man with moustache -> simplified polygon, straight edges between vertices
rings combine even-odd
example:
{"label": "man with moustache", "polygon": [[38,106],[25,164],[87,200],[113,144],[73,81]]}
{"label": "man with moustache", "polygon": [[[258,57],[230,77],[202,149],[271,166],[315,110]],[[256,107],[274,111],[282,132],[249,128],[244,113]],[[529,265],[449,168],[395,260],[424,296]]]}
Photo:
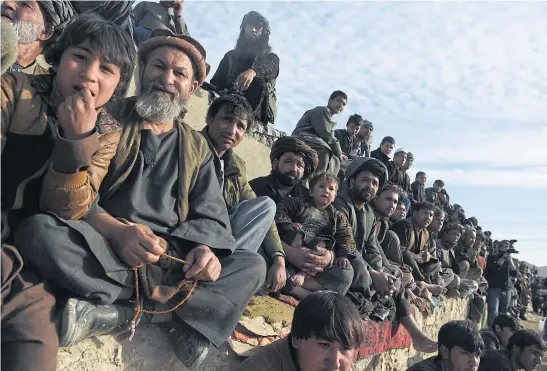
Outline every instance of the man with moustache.
{"label": "man with moustache", "polygon": [[454,249],[457,245],[464,232],[464,227],[457,223],[449,223],[442,232],[440,238],[436,241],[437,255],[441,264],[441,271],[440,276],[442,279],[442,286],[447,289],[447,296],[452,298],[459,297],[459,286],[460,280],[459,276],[460,272],[460,267],[458,263]]}
{"label": "man with moustache", "polygon": [[242,93],[250,104],[254,112],[254,119],[262,124],[273,123],[277,115],[276,100],[276,80],[279,74],[279,59],[269,44],[269,39],[271,31],[269,21],[257,11],[251,11],[244,16],[240,28],[240,33],[235,48],[227,53],[222,59],[216,72],[210,81],[218,90],[230,90],[234,89]]}
{"label": "man with moustache", "polygon": [[437,276],[440,271],[440,265],[437,259],[435,249],[431,247],[429,231],[427,229],[433,218],[434,210],[434,206],[430,203],[426,202],[415,204],[412,216],[396,223],[392,226],[391,230],[396,233],[399,238],[404,262],[412,268],[412,273],[417,283],[428,289],[433,295],[437,296],[443,292],[443,287],[432,283],[433,279]]}
{"label": "man with moustache", "polygon": [[[346,173],[346,180],[343,184],[333,205],[346,216],[352,227],[356,246],[361,255],[351,261],[354,272],[354,279],[350,289],[350,296],[355,297],[362,297],[366,300],[375,301],[384,300],[395,294],[395,305],[397,317],[411,335],[415,349],[422,352],[432,352],[437,349],[436,344],[421,332],[413,318],[410,303],[403,297],[404,287],[402,287],[400,279],[391,274],[396,270],[383,253],[378,240],[376,215],[369,202],[375,199],[379,188],[384,188],[387,181],[387,169],[378,159],[360,157],[354,160],[348,167]],[[382,198],[383,204],[392,204],[386,207],[380,206],[384,215],[393,212],[398,196],[388,187]],[[390,208],[387,213],[385,208]]]}
{"label": "man with moustache", "polygon": [[[216,174],[212,155],[205,139],[181,121],[189,98],[205,79],[208,69],[205,50],[194,38],[157,29],[139,48],[140,95],[117,102],[111,109],[112,115],[120,120],[122,127],[121,140],[100,191],[100,200],[83,220],[59,224],[52,216],[44,215],[26,224],[28,234],[33,236],[26,242],[28,251],[47,263],[41,268],[44,274],[71,296],[63,309],[60,320],[60,342],[66,347],[91,336],[127,330],[148,322],[167,322],[175,354],[187,369],[195,369],[203,362],[212,346],[218,347],[230,336],[250,298],[263,284],[266,271],[264,262],[259,254],[243,249],[237,249],[231,230],[229,217]],[[136,287],[135,276],[139,277],[140,301],[135,304]],[[150,314],[139,312],[140,308],[150,311],[167,310],[166,314]],[[168,259],[165,255],[185,260],[181,263]],[[48,246],[45,241],[56,241]]]}
{"label": "man with moustache", "polygon": [[340,168],[340,163],[343,155],[340,143],[335,136],[333,131],[337,124],[332,120],[332,116],[342,113],[347,103],[347,95],[341,91],[335,91],[330,95],[327,106],[319,106],[305,112],[297,124],[292,134],[300,138],[316,151],[319,158],[319,162],[316,171],[318,172],[325,171],[337,177]]}
{"label": "man with moustache", "polygon": [[16,63],[10,67],[10,71],[18,71],[33,75],[49,74],[49,66],[45,61],[42,55],[45,49],[54,44],[63,31],[70,20],[74,17],[75,13],[70,1],[64,0],[53,1],[51,0],[41,0],[39,1],[3,1],[1,7],[1,12],[2,18],[10,21],[14,27],[16,32],[19,52]]}

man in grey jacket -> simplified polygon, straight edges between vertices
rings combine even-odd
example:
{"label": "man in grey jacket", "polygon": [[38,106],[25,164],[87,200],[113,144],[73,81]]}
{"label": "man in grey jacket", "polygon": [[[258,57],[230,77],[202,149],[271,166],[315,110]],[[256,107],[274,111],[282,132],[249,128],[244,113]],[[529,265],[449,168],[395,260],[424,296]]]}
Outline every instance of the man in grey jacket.
{"label": "man in grey jacket", "polygon": [[[183,0],[167,1],[162,0],[158,3],[150,1],[143,1],[138,4],[133,11],[135,19],[135,26],[139,29],[144,29],[143,34],[149,35],[154,29],[168,29],[179,36],[181,34],[190,36],[187,26],[182,16],[183,5]],[[140,35],[140,33],[136,31],[136,35]],[[139,41],[144,41],[143,39],[139,39]],[[144,37],[146,40],[148,37]]]}
{"label": "man in grey jacket", "polygon": [[334,129],[337,124],[332,119],[333,115],[342,113],[347,103],[347,95],[341,91],[336,91],[331,94],[327,106],[319,106],[305,112],[297,124],[292,134],[305,142],[317,152],[319,158],[319,162],[316,172],[325,171],[333,175],[337,176],[340,169],[340,164],[342,153],[341,147],[339,141],[334,135]]}

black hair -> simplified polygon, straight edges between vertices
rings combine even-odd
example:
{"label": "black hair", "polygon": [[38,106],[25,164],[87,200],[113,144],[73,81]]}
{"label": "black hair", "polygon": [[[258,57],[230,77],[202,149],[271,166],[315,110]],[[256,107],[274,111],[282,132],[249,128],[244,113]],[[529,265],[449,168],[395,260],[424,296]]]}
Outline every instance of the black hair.
{"label": "black hair", "polygon": [[438,336],[438,344],[439,348],[444,345],[449,351],[456,346],[461,348],[468,352],[473,353],[480,357],[484,354],[485,348],[484,342],[478,331],[467,321],[461,320],[456,321],[450,321],[444,324],[439,331]]}
{"label": "black hair", "polygon": [[442,215],[446,217],[446,213],[440,208],[435,206],[434,209],[434,216],[438,216]]}
{"label": "black hair", "polygon": [[495,331],[496,326],[499,326],[502,330],[508,326],[511,330],[516,331],[522,328],[520,325],[518,320],[511,316],[506,314],[499,314],[494,320],[492,325],[492,329]]}
{"label": "black hair", "polygon": [[[389,182],[377,192],[376,196],[377,198],[384,192],[390,191],[399,194],[397,195],[401,195],[403,192],[403,188],[395,184]],[[401,196],[400,198],[399,196],[399,200],[402,200]]]}
{"label": "black hair", "polygon": [[244,50],[247,46],[247,42],[245,38],[245,26],[248,25],[262,27],[263,29],[261,36],[258,38],[257,42],[254,46],[253,51],[257,52],[257,54],[264,54],[270,52],[272,49],[269,43],[269,37],[271,33],[271,29],[268,21],[263,15],[256,11],[251,11],[244,16],[242,20],[240,27],[240,33],[236,43],[235,50],[239,51]]}
{"label": "black hair", "polygon": [[207,114],[207,119],[214,119],[222,107],[226,108],[227,112],[243,120],[247,120],[247,124],[246,133],[252,128],[254,120],[253,119],[253,112],[252,108],[246,99],[246,98],[239,94],[228,94],[230,95],[225,95],[218,98],[213,101],[208,109]]}
{"label": "black hair", "polygon": [[341,97],[347,101],[348,99],[346,93],[342,92],[344,91],[337,90],[332,93],[329,98],[329,101],[336,99],[337,97]]}
{"label": "black hair", "polygon": [[426,175],[426,173],[422,171],[420,171],[416,173],[416,178],[422,175]]}
{"label": "black hair", "polygon": [[349,185],[349,180],[353,178],[354,179],[361,173],[364,171],[368,171],[369,172],[379,179],[379,187],[383,188],[385,184],[382,183],[382,180],[384,180],[387,169],[383,163],[378,160],[369,160],[364,163],[359,169],[359,171],[354,173],[352,176],[346,179]]}
{"label": "black hair", "polygon": [[391,143],[391,144],[395,145],[395,140],[394,138],[390,136],[387,136],[383,138],[380,145],[382,145],[387,142]]}
{"label": "black hair", "polygon": [[136,62],[136,48],[134,42],[126,31],[112,22],[106,20],[100,16],[93,13],[85,13],[74,18],[67,27],[56,43],[46,50],[44,55],[46,62],[53,66],[58,66],[64,52],[70,47],[75,47],[87,42],[96,50],[103,54],[106,61],[120,67],[120,81],[114,93],[114,98],[123,98],[127,91],[130,81],[133,76],[134,67]]}
{"label": "black hair", "polygon": [[365,339],[365,334],[361,317],[355,305],[347,298],[341,294],[328,291],[318,291],[309,295],[299,303],[294,312],[291,331],[291,335],[294,339],[301,340],[305,340],[312,337],[326,341],[333,342],[337,342],[347,349],[358,349]]}
{"label": "black hair", "polygon": [[547,346],[539,334],[531,330],[527,329],[519,329],[512,335],[506,347],[508,351],[510,351],[517,346],[521,351],[525,348],[531,346],[539,346],[543,351],[547,350]]}
{"label": "black hair", "polygon": [[362,126],[364,123],[363,117],[358,114],[352,114],[348,119],[346,126],[347,126],[351,123],[354,123],[360,126]]}
{"label": "black hair", "polygon": [[336,184],[337,188],[339,187],[338,178],[335,176],[331,174],[324,171],[315,174],[309,181],[310,190],[312,190],[316,184],[320,181],[332,182]]}
{"label": "black hair", "polygon": [[440,180],[435,180],[434,185],[439,185],[440,187],[444,187],[445,185],[444,181]]}
{"label": "black hair", "polygon": [[436,206],[430,202],[426,201],[422,202],[417,202],[413,205],[412,206],[412,211],[416,213],[423,209],[426,209],[430,211],[435,211]]}
{"label": "black hair", "polygon": [[480,333],[481,336],[485,345],[485,350],[496,350],[500,349],[501,345],[500,341],[496,334],[489,330],[481,330]]}

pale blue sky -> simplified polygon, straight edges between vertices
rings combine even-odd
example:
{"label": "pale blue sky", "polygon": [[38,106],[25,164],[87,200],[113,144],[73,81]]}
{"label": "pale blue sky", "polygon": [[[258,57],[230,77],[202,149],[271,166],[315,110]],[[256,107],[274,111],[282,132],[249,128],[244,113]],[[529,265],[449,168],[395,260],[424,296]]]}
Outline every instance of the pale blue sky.
{"label": "pale blue sky", "polygon": [[384,135],[393,135],[399,145],[413,152],[416,158],[411,177],[419,170],[427,171],[430,185],[435,179],[444,179],[452,201],[463,205],[469,216],[476,216],[483,227],[493,231],[494,239],[517,238],[521,257],[537,265],[547,265],[547,228],[544,216],[547,204],[547,3],[537,2],[274,2],[226,2],[189,0],[184,3],[184,17],[192,34],[206,47],[213,74],[223,55],[235,45],[243,15],[252,10],[260,11],[269,21],[272,29],[271,44],[281,60],[280,73],[277,83],[279,116],[276,121],[277,128],[290,133],[305,110],[318,105],[325,105],[332,90],[340,89],[348,93],[349,101],[346,111],[335,119],[342,128],[350,114],[358,113],[374,123],[375,148]]}

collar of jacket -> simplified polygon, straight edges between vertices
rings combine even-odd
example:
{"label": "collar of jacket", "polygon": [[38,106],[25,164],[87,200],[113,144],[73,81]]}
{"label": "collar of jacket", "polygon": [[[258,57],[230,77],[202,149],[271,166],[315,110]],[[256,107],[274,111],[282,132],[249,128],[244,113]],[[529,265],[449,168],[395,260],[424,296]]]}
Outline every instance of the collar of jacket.
{"label": "collar of jacket", "polygon": [[224,177],[225,179],[233,177],[241,176],[241,171],[237,165],[234,156],[233,149],[229,149],[223,154],[222,158],[219,157],[215,149],[209,134],[208,131],[208,126],[206,125],[201,132],[205,138],[214,157],[215,169],[217,173],[217,177],[221,178],[220,177],[221,166],[220,165],[220,160],[224,160]]}
{"label": "collar of jacket", "polygon": [[[305,186],[304,188],[301,183],[299,183],[292,187],[290,194],[291,197],[309,197],[309,192],[306,192]],[[270,173],[270,174],[266,176],[267,184],[268,188],[276,195],[280,195],[279,189],[279,185],[274,175]]]}

